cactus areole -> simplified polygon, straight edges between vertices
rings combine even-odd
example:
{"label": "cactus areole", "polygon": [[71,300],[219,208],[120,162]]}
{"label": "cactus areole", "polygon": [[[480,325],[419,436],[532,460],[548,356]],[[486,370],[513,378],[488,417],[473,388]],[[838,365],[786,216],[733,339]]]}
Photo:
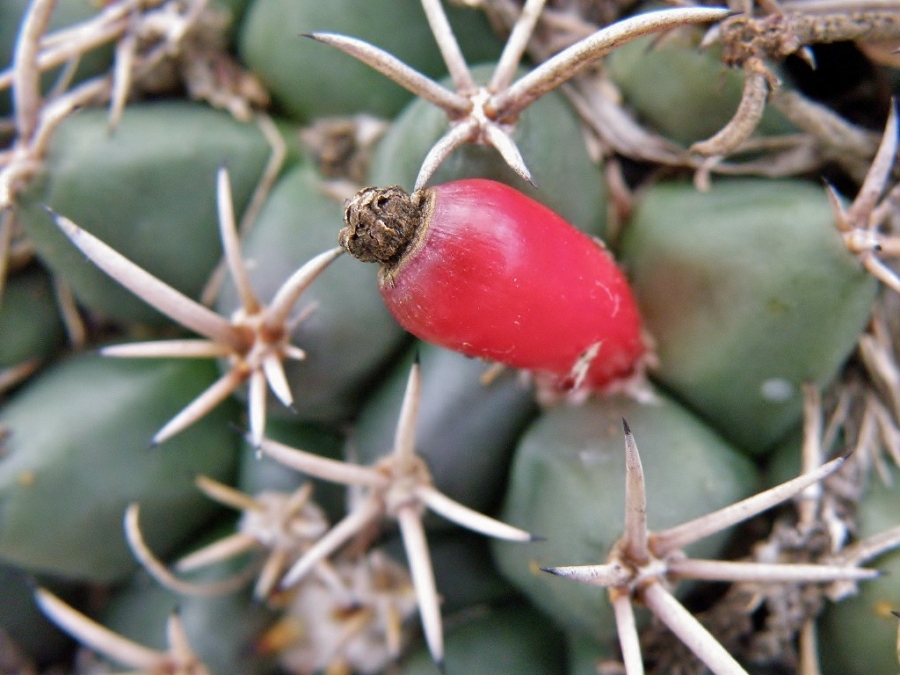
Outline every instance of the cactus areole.
{"label": "cactus areole", "polygon": [[635,374],[645,352],[638,310],[625,278],[603,245],[573,227],[550,209],[503,184],[485,179],[468,179],[439,185],[409,194],[399,187],[362,189],[348,204],[339,243],[357,259],[381,264],[379,279],[382,296],[389,310],[404,328],[419,338],[462,353],[534,372],[540,383],[560,391],[604,389]]}

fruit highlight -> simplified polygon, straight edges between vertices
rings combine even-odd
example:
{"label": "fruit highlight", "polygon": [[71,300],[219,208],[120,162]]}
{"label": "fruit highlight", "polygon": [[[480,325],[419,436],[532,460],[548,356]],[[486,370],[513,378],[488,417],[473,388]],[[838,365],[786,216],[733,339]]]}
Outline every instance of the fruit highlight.
{"label": "fruit highlight", "polygon": [[380,263],[379,283],[385,304],[402,326],[419,338],[459,352],[534,372],[542,388],[563,392],[606,389],[639,373],[646,353],[638,310],[624,276],[602,244],[577,230],[546,207],[503,184],[481,179],[454,181],[409,194],[398,187],[362,189],[347,205],[340,245],[361,261]]}

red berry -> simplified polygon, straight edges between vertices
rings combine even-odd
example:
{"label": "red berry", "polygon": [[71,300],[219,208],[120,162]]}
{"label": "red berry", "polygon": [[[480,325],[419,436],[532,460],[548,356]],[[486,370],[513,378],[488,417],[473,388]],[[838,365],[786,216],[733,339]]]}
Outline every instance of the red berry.
{"label": "red berry", "polygon": [[466,179],[432,187],[410,195],[398,187],[362,189],[350,202],[345,213],[346,226],[340,233],[341,246],[360,260],[380,263],[380,289],[387,307],[403,327],[419,338],[462,353],[532,371],[558,389],[598,389],[634,374],[645,351],[638,311],[627,282],[602,244],[574,228],[550,209],[503,184],[483,179]]}

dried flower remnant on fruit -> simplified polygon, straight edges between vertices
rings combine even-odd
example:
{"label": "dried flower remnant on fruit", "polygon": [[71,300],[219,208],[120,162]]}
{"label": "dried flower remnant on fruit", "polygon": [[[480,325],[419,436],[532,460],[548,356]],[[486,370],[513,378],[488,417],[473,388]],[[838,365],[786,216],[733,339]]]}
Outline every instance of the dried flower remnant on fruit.
{"label": "dried flower remnant on fruit", "polygon": [[544,568],[551,574],[607,588],[613,609],[627,675],[643,675],[644,668],[632,604],[636,601],[646,606],[664,624],[716,675],[747,675],[746,671],[701,623],[682,606],[669,589],[681,579],[735,582],[783,583],[796,584],[865,580],[878,576],[875,570],[860,569],[852,564],[787,564],[690,559],[681,550],[692,543],[744,521],[798,494],[840,468],[847,458],[841,457],[799,477],[715,512],[663,531],[649,532],[647,525],[647,503],[642,469],[637,446],[629,428],[625,422],[626,476],[625,528],[623,536],[612,548],[606,564]]}
{"label": "dried flower remnant on fruit", "polygon": [[445,496],[435,488],[425,462],[415,454],[414,441],[421,387],[419,363],[415,363],[411,369],[401,409],[392,452],[373,466],[361,466],[327,459],[264,438],[260,448],[262,453],[291,468],[322,479],[357,487],[361,490],[361,495],[349,513],[315,544],[287,573],[282,585],[288,587],[300,583],[313,569],[354,537],[363,533],[387,515],[399,523],[425,636],[432,657],[440,664],[443,659],[443,635],[438,592],[436,587],[422,520],[423,513],[427,508],[461,526],[492,537],[514,541],[531,541],[529,533],[481,514]]}
{"label": "dried flower remnant on fruit", "polygon": [[421,0],[456,90],[452,91],[376,47],[357,39],[329,33],[312,33],[310,37],[339,49],[372,67],[415,94],[436,105],[446,112],[451,127],[425,157],[414,187],[421,190],[444,160],[456,149],[467,143],[487,144],[495,148],[512,170],[528,182],[532,182],[531,175],[511,136],[518,117],[531,103],[554,89],[615,48],[640,37],[689,23],[707,23],[727,17],[729,10],[717,8],[680,8],[660,10],[631,17],[600,30],[562,51],[526,75],[513,82],[518,64],[546,0],[527,0],[507,42],[491,80],[485,87],[476,84],[464,59],[439,0]]}
{"label": "dried flower remnant on fruit", "polygon": [[349,203],[339,241],[360,260],[380,262],[379,282],[382,296],[389,310],[404,328],[421,339],[470,356],[487,359],[535,373],[545,392],[586,392],[628,387],[639,381],[647,354],[637,307],[626,280],[605,248],[544,206],[502,183],[472,178],[435,186],[408,195],[396,186],[382,190],[367,187]]}
{"label": "dried flower remnant on fruit", "polygon": [[266,384],[285,406],[291,407],[293,399],[283,368],[284,359],[303,360],[305,351],[290,343],[291,328],[306,315],[291,317],[293,309],[302,294],[342,251],[337,247],[316,256],[291,275],[278,290],[268,305],[261,304],[250,285],[248,273],[241,255],[227,173],[221,168],[218,177],[218,199],[220,230],[227,263],[241,300],[241,306],[228,320],[163,283],[63,216],[53,214],[57,224],[75,245],[97,266],[122,285],[177,322],[205,337],[201,340],[175,340],[135,343],[103,348],[101,354],[122,357],[226,358],[230,364],[229,370],[160,430],[152,440],[158,444],[191,425],[245,383],[249,383],[249,410],[251,439],[258,446],[264,436],[266,404]]}
{"label": "dried flower remnant on fruit", "polygon": [[128,668],[128,673],[144,675],[209,675],[209,671],[192,650],[182,623],[177,613],[170,616],[166,629],[170,649],[165,652],[149,648],[134,642],[115,633],[72,608],[47,590],[40,588],[35,591],[35,600],[47,616],[63,630],[85,646]]}
{"label": "dried flower remnant on fruit", "polygon": [[362,262],[376,262],[388,265],[396,265],[422,228],[427,210],[429,192],[425,191],[409,194],[398,185],[383,189],[371,187],[358,192],[345,209],[345,221],[347,226],[340,231],[339,242],[341,247]]}

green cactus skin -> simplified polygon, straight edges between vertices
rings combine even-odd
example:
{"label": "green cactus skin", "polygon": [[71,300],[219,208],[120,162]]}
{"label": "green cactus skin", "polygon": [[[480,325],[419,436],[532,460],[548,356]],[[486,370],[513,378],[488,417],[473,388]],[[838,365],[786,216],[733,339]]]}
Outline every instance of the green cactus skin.
{"label": "green cactus skin", "polygon": [[162,322],[164,317],[99,271],[65,237],[42,207],[46,205],[88,231],[155,276],[191,297],[197,297],[221,255],[215,196],[216,170],[223,165],[229,169],[237,214],[241,213],[258,181],[271,149],[257,126],[236,122],[227,113],[189,103],[161,102],[128,106],[117,130],[110,135],[105,109],[86,110],[65,120],[54,135],[44,170],[24,196],[20,217],[41,258],[71,285],[78,300],[89,308],[121,321]]}
{"label": "green cactus skin", "polygon": [[877,282],[865,272],[840,241],[826,196],[820,187],[800,181],[747,179],[716,181],[709,193],[699,193],[689,184],[659,184],[650,188],[642,197],[622,240],[620,253],[648,329],[655,340],[660,363],[652,375],[681,398],[741,449],[756,455],[764,453],[801,419],[803,382],[828,383],[850,353],[866,323],[877,291]]}
{"label": "green cactus skin", "polygon": [[[741,70],[723,68],[719,47],[712,47],[702,50],[698,46],[702,33],[698,30],[684,29],[669,35],[661,41],[656,38],[645,38],[623,45],[612,52],[605,61],[606,71],[615,84],[620,88],[627,104],[637,112],[640,118],[667,138],[686,146],[713,136],[731,120],[740,102],[744,78]],[[797,130],[775,109],[767,106],[755,134],[762,135],[790,133]]]}
{"label": "green cactus skin", "polygon": [[[286,361],[285,368],[294,398],[295,415],[285,411],[284,406],[274,400],[269,408],[272,412],[283,411],[293,418],[335,425],[345,420],[356,410],[367,383],[403,345],[405,334],[384,306],[378,291],[377,270],[344,256],[335,261],[300,297],[296,312],[315,303],[316,308],[292,333],[293,343],[308,352],[305,361]],[[315,171],[308,167],[296,167],[283,176],[273,190],[242,248],[244,259],[260,262],[249,271],[251,284],[261,301],[268,301],[293,272],[314,256],[335,247],[342,218],[342,205],[324,195]],[[219,310],[227,316],[240,305],[233,285],[229,281],[223,288],[218,303]]]}
{"label": "green cactus skin", "polygon": [[[619,396],[575,407],[561,406],[544,414],[527,430],[516,449],[502,520],[544,537],[548,540],[515,547],[494,541],[495,560],[503,574],[564,629],[588,634],[603,643],[615,641],[616,631],[606,589],[581,584],[536,571],[539,566],[602,564],[623,530],[625,477],[622,418],[628,421],[640,451],[648,497],[649,529],[660,530],[716,510],[751,494],[758,481],[754,466],[687,411],[663,396],[657,404],[642,404]],[[726,536],[720,535],[699,541],[687,554],[699,557],[715,557],[723,548]]]}
{"label": "green cactus skin", "polygon": [[503,492],[510,458],[518,436],[537,411],[531,392],[512,371],[501,374],[491,385],[484,386],[479,380],[489,366],[483,362],[424,343],[417,343],[405,359],[396,366],[386,382],[367,399],[346,446],[346,455],[363,464],[373,464],[391,451],[402,399],[414,353],[420,358],[422,377],[422,394],[416,431],[416,448],[419,455],[426,461],[437,489],[452,498],[478,511],[489,512],[496,510]]}
{"label": "green cactus skin", "polygon": [[[756,469],[716,434],[757,456],[777,445],[769,475],[796,476],[801,381],[831,379],[866,320],[877,285],[839,245],[820,185],[758,181],[717,181],[709,198],[686,186],[651,188],[624,240],[623,250],[662,360],[655,383],[669,388],[657,407],[617,399],[549,411],[525,434],[511,469],[507,447],[488,449],[506,420],[477,394],[464,412],[423,410],[419,425],[456,450],[456,433],[477,435],[445,464],[421,447],[442,491],[491,512],[512,472],[503,518],[547,537],[547,542],[499,545],[453,527],[428,532],[447,631],[447,671],[477,675],[597,675],[597,659],[619,657],[606,592],[536,571],[538,565],[602,562],[621,531],[624,477],[621,418],[627,416],[640,447],[650,494],[650,526],[656,530],[737,500],[755,488]],[[192,485],[201,472],[249,491],[295,488],[304,476],[260,458],[228,425],[240,416],[233,400],[160,448],[146,448],[153,433],[217,376],[212,364],[187,361],[127,361],[81,356],[64,359],[1,402],[0,435],[0,630],[24,631],[44,649],[47,622],[15,602],[30,595],[26,574],[63,574],[74,606],[88,583],[116,583],[104,619],[110,627],[147,646],[163,647],[166,616],[178,608],[194,648],[215,675],[270,674],[251,649],[267,616],[244,592],[213,599],[173,596],[139,571],[123,540],[121,522],[126,503],[140,500],[142,528],[152,549],[167,561],[223,534],[221,518],[233,518]],[[157,103],[130,106],[117,133],[107,134],[105,110],[83,111],[65,122],[54,140],[46,170],[22,196],[21,215],[47,266],[72,284],[85,308],[118,321],[163,322],[164,318],[98,271],[67,243],[40,207],[46,203],[194,298],[221,254],[215,215],[215,169],[228,165],[239,215],[271,151],[257,128],[198,105]],[[211,0],[246,20],[236,30],[242,58],[273,90],[291,165],[306,161],[294,124],[333,114],[401,115],[375,153],[370,181],[411,187],[423,155],[447,127],[446,115],[352,58],[299,35],[308,30],[331,30],[366,39],[436,78],[446,69],[416,0]],[[267,436],[328,457],[343,455],[347,421],[359,420],[347,453],[368,465],[390,446],[408,359],[389,383],[380,379],[406,342],[382,310],[372,270],[342,257],[298,304],[316,300],[320,308],[299,327],[294,339],[310,358],[289,374],[300,417],[340,429],[326,432],[290,419],[277,401],[270,404]],[[575,116],[559,93],[551,93],[525,111],[514,135],[539,188],[535,192],[508,169],[493,148],[467,145],[448,158],[431,183],[473,175],[497,178],[535,196],[585,231],[605,234],[606,198],[602,171],[589,161]],[[605,68],[641,121],[685,146],[719,131],[737,105],[741,75],[667,35],[653,52],[645,39],[610,53]],[[243,251],[263,300],[302,262],[335,244],[341,209],[320,195],[314,173],[306,166],[284,176]],[[900,608],[900,553],[874,562],[892,575],[861,585],[862,595],[830,608],[819,626],[824,675],[897,673],[897,620],[883,610]],[[12,311],[20,304],[21,271],[11,278],[0,311],[0,367],[33,354],[51,356],[60,343],[60,322],[42,296],[37,343]],[[497,57],[501,48],[481,14],[444,1],[470,63]],[[898,494],[877,484],[860,508],[862,537],[897,525]],[[5,65],[27,0],[0,0],[0,65]],[[99,0],[59,0],[52,24],[68,24],[96,13]],[[313,495],[334,521],[345,513],[345,488],[322,483]],[[457,380],[483,371],[480,363],[461,359],[432,385],[446,396]],[[439,672],[422,648],[394,669],[408,675]],[[79,69],[78,79],[109,69],[111,49],[92,52]],[[769,105],[757,135],[791,130]],[[389,530],[376,543],[403,558],[397,533]],[[689,550],[695,556],[716,556],[725,536]],[[226,314],[237,305],[231,288],[218,301]],[[757,237],[742,218],[771,227]],[[0,91],[0,115],[9,115],[9,93]],[[421,349],[427,391],[430,346]],[[534,603],[519,602],[511,579]],[[766,277],[784,282],[772,290]]]}
{"label": "green cactus skin", "polygon": [[[454,528],[441,531],[429,531],[427,539],[434,572],[436,586],[441,599],[441,613],[450,620],[452,613],[476,606],[507,601],[518,594],[506,579],[500,575],[492,561],[488,537],[455,526]],[[386,539],[383,549],[392,558],[401,564],[408,565],[403,542],[398,533],[393,533]]]}
{"label": "green cactus skin", "polygon": [[[522,113],[512,136],[537,186],[533,187],[512,171],[493,147],[469,144],[457,150],[446,159],[428,183],[433,185],[470,177],[490,178],[507,184],[548,206],[578,228],[603,237],[606,225],[606,205],[605,183],[601,169],[591,161],[585,146],[585,138],[577,116],[559,92],[552,92],[538,100]],[[409,191],[413,188],[421,163],[432,146],[448,129],[447,115],[431,103],[418,99],[406,107],[376,148],[369,174],[369,183],[378,186],[400,185]],[[482,64],[471,69],[476,82],[486,82],[493,72],[494,64]]]}
{"label": "green cactus skin", "polygon": [[772,487],[797,477],[802,472],[801,459],[803,436],[802,424],[790,432],[783,440],[779,442],[769,455],[765,466],[764,479],[767,486]]}
{"label": "green cactus skin", "polygon": [[71,647],[71,640],[43,614],[34,599],[34,590],[36,583],[43,587],[51,588],[55,594],[65,597],[69,602],[74,602],[79,593],[76,585],[45,577],[36,581],[34,575],[11,565],[0,564],[0,587],[2,591],[0,605],[0,632],[5,633],[12,642],[40,667],[60,662],[65,659]]}
{"label": "green cactus skin", "polygon": [[13,366],[34,358],[44,358],[53,354],[64,343],[65,335],[50,278],[39,266],[34,266],[7,279],[0,307],[0,368]]}
{"label": "green cactus skin", "polygon": [[[421,6],[406,0],[370,0],[362,3],[352,0],[256,0],[245,16],[239,38],[239,55],[261,78],[286,113],[305,121],[325,116],[365,113],[392,118],[413,97],[410,93],[374,70],[337,50],[314,42],[302,35],[314,31],[333,32],[364,40],[383,49],[430,77],[440,77],[447,71]],[[445,9],[465,56],[472,62],[498,58],[503,46],[494,35],[482,13],[450,5]]]}
{"label": "green cactus skin", "polygon": [[[448,672],[484,675],[562,675],[565,671],[564,639],[546,617],[526,604],[512,604],[500,608],[486,609],[481,612],[473,611],[471,617],[448,629],[446,637],[446,661]],[[435,675],[437,668],[426,651],[420,648],[404,660],[400,672],[404,675]]]}
{"label": "green cactus skin", "polygon": [[[889,612],[900,610],[900,549],[873,559],[868,565],[881,571],[884,576],[859,584],[859,594],[828,605],[818,623],[820,660],[824,675],[869,675],[877,673],[892,674],[898,672],[898,618]],[[884,485],[877,476],[872,475],[870,488],[859,505],[857,514],[858,538],[863,539],[897,527],[900,510],[900,473],[895,468],[892,473],[893,486]]]}
{"label": "green cactus skin", "polygon": [[58,363],[16,394],[0,411],[0,425],[8,431],[0,461],[0,559],[28,570],[90,581],[106,582],[122,580],[138,566],[124,540],[122,521],[128,503],[140,502],[142,529],[151,548],[162,556],[208,519],[217,507],[193,485],[194,476],[200,472],[221,481],[230,481],[235,470],[238,436],[229,427],[229,406],[218,407],[190,429],[157,448],[147,447],[154,432],[216,378],[214,365],[198,361],[119,360],[84,354]]}
{"label": "green cactus skin", "polygon": [[601,644],[592,638],[578,633],[568,633],[567,638],[568,675],[597,675],[599,670],[598,666],[599,662],[612,660],[617,658],[617,651],[608,645]]}

